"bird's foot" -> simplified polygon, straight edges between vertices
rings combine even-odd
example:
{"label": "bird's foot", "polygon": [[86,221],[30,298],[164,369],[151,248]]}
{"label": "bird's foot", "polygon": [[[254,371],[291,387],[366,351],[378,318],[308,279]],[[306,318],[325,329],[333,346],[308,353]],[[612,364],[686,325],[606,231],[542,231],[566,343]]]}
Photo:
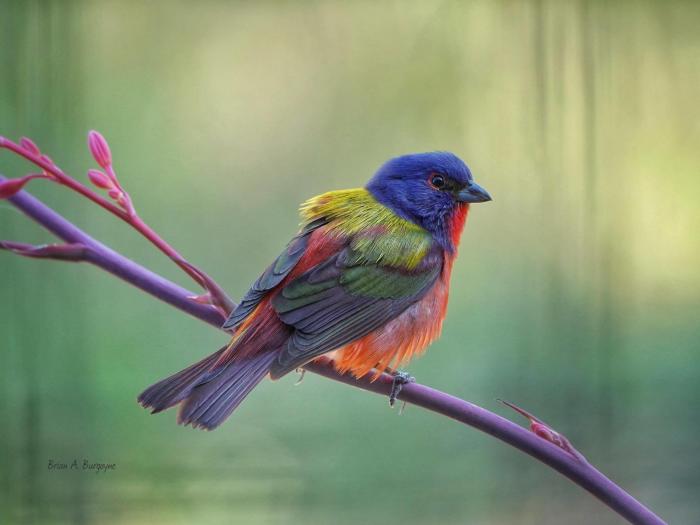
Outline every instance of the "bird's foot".
{"label": "bird's foot", "polygon": [[396,400],[402,389],[404,385],[415,382],[415,378],[406,372],[401,371],[397,370],[392,370],[393,379],[391,388],[389,396],[389,403],[392,408],[395,404]]}
{"label": "bird's foot", "polygon": [[302,368],[299,368],[295,371],[300,374],[299,375],[298,379],[294,384],[294,386],[298,386],[302,384],[304,377],[305,377],[306,369]]}

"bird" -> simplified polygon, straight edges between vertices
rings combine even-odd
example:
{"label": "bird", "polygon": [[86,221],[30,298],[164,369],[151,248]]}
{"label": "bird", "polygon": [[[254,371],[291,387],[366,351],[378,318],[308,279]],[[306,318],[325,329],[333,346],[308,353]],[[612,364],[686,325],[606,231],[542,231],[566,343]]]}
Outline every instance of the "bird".
{"label": "bird", "polygon": [[322,356],[331,357],[335,371],[359,378],[369,375],[374,380],[386,371],[393,373],[398,387],[414,378],[398,371],[439,337],[446,313],[451,273],[470,205],[492,200],[488,192],[475,182],[468,166],[454,153],[439,151],[396,156],[382,165],[363,188],[332,191],[311,198],[300,206],[301,227],[280,255],[266,268],[226,319],[223,328],[231,332],[230,342],[204,359],[144,390],[137,402],[154,413],[179,405],[177,423],[207,430],[217,428],[265,377],[275,380]]}

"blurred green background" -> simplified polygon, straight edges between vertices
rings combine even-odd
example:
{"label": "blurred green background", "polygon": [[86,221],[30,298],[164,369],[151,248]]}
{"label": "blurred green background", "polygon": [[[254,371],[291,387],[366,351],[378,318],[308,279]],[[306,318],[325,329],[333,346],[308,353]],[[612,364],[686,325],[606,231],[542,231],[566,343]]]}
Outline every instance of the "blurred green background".
{"label": "blurred green background", "polygon": [[[700,106],[700,6],[697,2],[497,1],[453,2],[61,2],[0,0],[0,134],[31,137],[63,168],[81,179],[93,164],[85,144],[87,129],[99,129],[110,141],[119,175],[143,216],[163,236],[239,298],[296,230],[298,202],[325,190],[361,186],[385,159],[406,152],[446,149],[461,155],[496,200],[472,209],[454,274],[450,308],[442,339],[409,369],[419,380],[516,419],[495,398],[513,400],[550,422],[608,475],[672,523],[700,523],[700,363]],[[134,402],[142,388],[221,346],[224,335],[93,268],[23,259],[0,253],[0,523],[95,524],[324,524],[328,523],[613,524],[621,520],[579,488],[537,462],[476,431],[410,406],[400,418],[381,398],[310,375],[296,388],[296,376],[262,385],[224,426],[211,434],[176,426],[174,411],[152,417]],[[100,239],[165,276],[191,286],[172,264],[121,223],[75,194],[41,181],[28,188]],[[0,203],[0,238],[44,243],[52,238],[6,203]],[[74,459],[117,463],[117,471],[101,475],[47,470],[48,460],[70,462]],[[0,173],[23,175],[29,166],[0,150]]]}

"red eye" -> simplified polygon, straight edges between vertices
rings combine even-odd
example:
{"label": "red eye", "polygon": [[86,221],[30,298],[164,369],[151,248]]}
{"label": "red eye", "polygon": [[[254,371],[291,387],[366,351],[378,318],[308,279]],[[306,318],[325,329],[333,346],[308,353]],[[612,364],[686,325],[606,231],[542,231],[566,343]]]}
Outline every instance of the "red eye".
{"label": "red eye", "polygon": [[446,181],[444,177],[439,174],[435,174],[431,176],[430,181],[431,185],[435,188],[439,190],[443,189],[446,185]]}

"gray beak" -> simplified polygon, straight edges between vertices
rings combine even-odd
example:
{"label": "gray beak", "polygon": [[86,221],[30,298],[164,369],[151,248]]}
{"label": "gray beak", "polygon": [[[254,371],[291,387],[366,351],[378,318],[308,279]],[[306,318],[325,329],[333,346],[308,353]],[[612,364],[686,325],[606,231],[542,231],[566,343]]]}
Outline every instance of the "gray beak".
{"label": "gray beak", "polygon": [[474,182],[470,182],[468,186],[456,193],[458,202],[473,203],[477,203],[491,201],[492,199],[488,192],[482,187]]}

